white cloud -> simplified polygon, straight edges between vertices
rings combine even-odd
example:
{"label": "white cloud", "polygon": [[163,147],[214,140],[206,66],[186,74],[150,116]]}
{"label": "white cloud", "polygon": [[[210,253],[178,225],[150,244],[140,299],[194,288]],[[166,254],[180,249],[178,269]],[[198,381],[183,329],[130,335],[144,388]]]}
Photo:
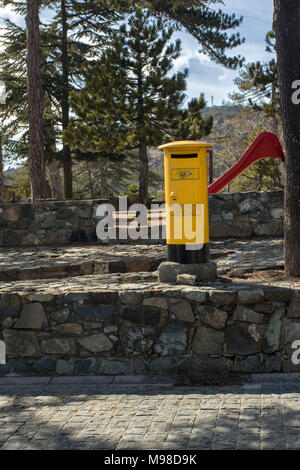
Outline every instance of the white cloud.
{"label": "white cloud", "polygon": [[7,18],[18,25],[23,25],[24,23],[24,18],[16,13],[10,6],[6,6],[8,7],[0,8],[0,15],[1,21],[3,18]]}
{"label": "white cloud", "polygon": [[[207,55],[199,52],[200,47],[198,42],[186,33],[180,33],[175,35],[182,40],[182,55],[175,61],[175,71],[188,67],[190,70],[187,93],[189,98],[199,95],[200,91],[204,92],[209,102],[213,94],[215,104],[220,104],[224,99],[228,101],[228,94],[235,90],[234,78],[238,76],[238,71],[231,71],[211,61]],[[239,29],[241,36],[246,38],[246,42],[240,46],[232,50],[228,55],[240,55],[245,58],[246,63],[258,61],[266,61],[270,59],[271,55],[265,51],[265,36],[272,26],[273,0],[251,0],[251,4],[245,0],[224,0],[225,7],[219,6],[224,11],[228,13],[235,12],[237,16],[244,15],[244,20]]]}

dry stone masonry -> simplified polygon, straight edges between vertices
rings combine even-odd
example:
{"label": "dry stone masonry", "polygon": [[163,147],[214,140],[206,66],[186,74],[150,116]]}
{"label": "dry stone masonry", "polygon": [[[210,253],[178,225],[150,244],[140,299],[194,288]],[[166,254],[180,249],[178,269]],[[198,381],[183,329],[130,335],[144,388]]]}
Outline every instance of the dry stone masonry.
{"label": "dry stone masonry", "polygon": [[300,367],[291,363],[292,343],[300,338],[300,291],[281,287],[236,285],[226,288],[211,286],[191,287],[153,282],[126,283],[120,276],[115,284],[103,284],[96,288],[90,286],[89,290],[64,291],[54,279],[43,291],[29,289],[13,293],[12,288],[0,294],[0,321],[1,337],[6,343],[7,363],[0,365],[0,374],[98,375],[185,374],[193,372],[221,374],[230,372],[249,373],[291,371],[300,371]]}
{"label": "dry stone masonry", "polygon": [[[66,201],[58,202],[52,201],[38,202],[33,204],[27,203],[20,203],[12,204],[0,203],[0,246],[8,247],[15,246],[30,246],[61,245],[76,242],[96,242],[96,225],[99,220],[96,216],[97,205],[111,201],[95,200],[85,201]],[[244,193],[211,195],[209,200],[210,208],[210,231],[212,239],[224,239],[229,238],[242,239],[263,237],[268,238],[279,237],[283,235],[283,192]],[[162,239],[156,241],[163,243]]]}
{"label": "dry stone masonry", "polygon": [[[0,340],[5,342],[7,364],[0,364],[0,375],[165,375],[214,374],[297,371],[300,366],[292,364],[293,342],[300,340],[300,284],[283,281],[272,286],[260,280],[251,281],[251,272],[281,269],[283,264],[283,192],[264,193],[224,194],[210,197],[211,235],[214,240],[210,248],[211,266],[210,276],[201,277],[199,272],[180,270],[172,280],[168,276],[169,263],[165,264],[165,278],[160,274],[160,283],[156,270],[161,262],[166,260],[166,248],[161,240],[122,245],[118,244],[101,245],[96,243],[96,207],[105,201],[48,201],[31,204],[0,204],[0,333]],[[220,278],[216,279],[215,262]]]}

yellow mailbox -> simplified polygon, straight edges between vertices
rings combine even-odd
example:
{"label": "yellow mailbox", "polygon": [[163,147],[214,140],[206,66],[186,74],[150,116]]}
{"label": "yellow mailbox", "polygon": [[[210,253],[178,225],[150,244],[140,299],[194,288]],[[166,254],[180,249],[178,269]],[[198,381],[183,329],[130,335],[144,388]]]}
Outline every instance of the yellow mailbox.
{"label": "yellow mailbox", "polygon": [[164,150],[165,176],[166,227],[168,250],[168,260],[185,264],[208,262],[209,252],[209,228],[208,195],[207,150],[212,145],[195,141],[180,141],[166,144],[159,147],[160,150]]}

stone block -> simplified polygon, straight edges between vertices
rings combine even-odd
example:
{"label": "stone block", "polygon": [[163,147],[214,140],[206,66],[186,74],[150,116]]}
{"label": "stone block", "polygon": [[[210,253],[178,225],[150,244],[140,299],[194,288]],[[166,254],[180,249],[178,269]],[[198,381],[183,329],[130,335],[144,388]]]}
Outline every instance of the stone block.
{"label": "stone block", "polygon": [[80,320],[112,324],[117,324],[120,320],[119,311],[119,307],[116,305],[100,305],[96,306],[92,305],[79,305],[74,308],[75,316]]}
{"label": "stone block", "polygon": [[9,206],[3,211],[2,216],[3,219],[9,222],[15,222],[19,220],[20,214],[20,208],[17,206]]}
{"label": "stone block", "polygon": [[87,374],[91,373],[95,365],[96,361],[96,359],[94,358],[84,358],[86,359],[81,359],[76,361],[77,367],[76,372],[78,372],[80,374]]}
{"label": "stone block", "polygon": [[72,338],[49,338],[51,339],[42,340],[41,343],[41,347],[43,352],[47,354],[53,354],[60,355],[64,354],[69,355],[74,355],[75,353],[75,340]]}
{"label": "stone block", "polygon": [[291,353],[293,352],[292,345],[295,341],[300,341],[300,321],[295,321],[285,325],[284,332],[284,339],[285,349],[287,353]]}
{"label": "stone block", "polygon": [[25,305],[21,311],[20,317],[15,324],[13,328],[24,329],[34,329],[38,330],[45,329],[48,325],[48,321],[44,311],[44,307],[39,303],[31,303]]}
{"label": "stone block", "polygon": [[21,301],[20,297],[16,294],[12,294],[2,293],[0,296],[0,315],[13,317],[14,318],[17,316],[20,310],[21,306]]}
{"label": "stone block", "polygon": [[147,365],[146,360],[142,357],[138,357],[134,359],[134,373],[138,375],[148,374],[147,373]]}
{"label": "stone block", "polygon": [[249,329],[246,325],[234,324],[226,327],[225,332],[225,351],[226,355],[231,356],[238,355],[245,356],[255,354],[261,351],[262,348],[260,344],[254,340],[253,336],[250,333]]}
{"label": "stone block", "polygon": [[178,324],[174,322],[169,322],[166,326],[162,331],[154,347],[154,351],[161,356],[166,356],[179,355],[184,353],[187,347],[187,328],[183,323]]}
{"label": "stone block", "polygon": [[266,358],[265,363],[265,371],[266,373],[279,372],[281,371],[282,363],[281,359],[279,357],[275,356],[270,356]]}
{"label": "stone block", "polygon": [[194,322],[194,316],[193,311],[190,304],[187,301],[183,300],[182,301],[178,301],[170,306],[170,311],[175,314],[178,320],[187,322],[192,323]]}
{"label": "stone block", "polygon": [[71,361],[63,360],[59,359],[56,364],[56,368],[55,370],[57,375],[68,376],[73,374],[74,373],[75,365],[73,361]]}
{"label": "stone block", "polygon": [[274,306],[271,304],[273,303],[262,303],[260,304],[256,304],[254,308],[256,312],[260,313],[271,314],[274,312]]}
{"label": "stone block", "polygon": [[162,263],[161,263],[158,269],[158,273],[159,281],[162,282],[174,282],[175,284],[178,275],[181,274],[181,265],[177,263],[169,262],[164,262]]}
{"label": "stone block", "polygon": [[50,359],[41,359],[34,364],[34,368],[38,373],[43,374],[47,374],[51,373],[54,369],[55,364],[54,360]]}
{"label": "stone block", "polygon": [[3,338],[6,345],[6,353],[8,357],[16,358],[31,357],[40,357],[40,351],[38,343],[34,332],[30,332],[15,330],[3,330]]}
{"label": "stone block", "polygon": [[239,290],[238,292],[237,303],[240,304],[256,304],[261,302],[264,298],[264,291],[261,289],[250,289],[246,290]]}
{"label": "stone block", "polygon": [[9,374],[11,370],[9,363],[5,364],[0,364],[0,376],[5,376]]}
{"label": "stone block", "polygon": [[52,311],[50,315],[53,320],[60,323],[63,323],[67,321],[69,317],[70,313],[69,309],[67,308],[62,309],[53,311]]}
{"label": "stone block", "polygon": [[197,275],[197,281],[209,281],[214,282],[217,278],[217,268],[216,263],[212,262],[207,262],[209,263],[203,263],[186,265],[182,265],[181,272],[183,274]]}
{"label": "stone block", "polygon": [[264,315],[261,314],[249,308],[245,307],[242,305],[238,305],[234,312],[233,319],[233,320],[243,322],[259,324],[263,324],[264,322]]}
{"label": "stone block", "polygon": [[215,329],[220,330],[224,329],[225,327],[228,315],[227,312],[225,312],[211,306],[206,305],[204,306],[199,306],[197,310],[197,314],[199,317],[199,319],[207,325]]}
{"label": "stone block", "polygon": [[134,291],[122,291],[119,293],[119,297],[120,301],[124,304],[135,305],[140,305],[142,302],[143,298],[142,294],[139,293]]}
{"label": "stone block", "polygon": [[178,363],[178,359],[177,359],[173,357],[162,357],[158,358],[155,358],[149,361],[149,371],[154,374],[159,375],[163,375],[167,373],[171,373],[175,371],[177,367]]}
{"label": "stone block", "polygon": [[160,282],[177,282],[177,276],[183,274],[191,275],[197,277],[197,282],[204,281],[209,281],[214,282],[217,277],[217,268],[215,263],[211,262],[207,263],[191,264],[183,264],[177,263],[165,262],[161,263],[158,269],[159,279]]}
{"label": "stone block", "polygon": [[276,221],[270,221],[270,222],[257,225],[254,230],[255,235],[259,237],[267,237],[276,236],[277,233],[280,227],[279,223]]}
{"label": "stone block", "polygon": [[290,306],[288,310],[287,317],[292,318],[300,318],[300,295],[296,293],[292,299]]}
{"label": "stone block", "polygon": [[82,347],[84,347],[87,351],[95,353],[103,352],[111,350],[113,346],[113,344],[107,336],[102,333],[100,333],[80,338],[78,338],[78,341]]}
{"label": "stone block", "polygon": [[189,301],[193,301],[198,303],[201,304],[205,303],[207,299],[207,291],[204,290],[198,287],[199,288],[186,288],[182,290],[182,295]]}
{"label": "stone block", "polygon": [[[292,358],[291,357],[287,359],[284,359],[282,362],[282,371],[285,372],[300,372],[300,362],[299,364],[295,364],[292,362]],[[289,378],[292,380],[292,377]]]}
{"label": "stone block", "polygon": [[89,275],[93,274],[94,270],[94,263],[92,262],[83,262],[80,267],[80,271],[82,275]]}
{"label": "stone block", "polygon": [[9,361],[11,372],[15,373],[16,374],[27,374],[31,373],[32,375],[33,370],[31,366],[27,363],[25,361],[19,360],[12,360],[10,361]]}
{"label": "stone block", "polygon": [[167,301],[165,298],[159,297],[148,297],[150,298],[145,298],[143,302],[143,305],[148,306],[156,307],[160,309],[167,310],[168,310],[168,306]]}
{"label": "stone block", "polygon": [[224,343],[224,333],[213,329],[201,326],[197,328],[193,341],[192,346],[192,351],[200,356],[213,355],[221,355],[223,351]]}
{"label": "stone block", "polygon": [[282,318],[284,315],[284,309],[280,309],[274,313],[271,318],[266,331],[266,337],[267,347],[265,348],[265,352],[272,353],[278,351],[280,347],[280,342],[282,323]]}
{"label": "stone block", "polygon": [[129,261],[125,261],[125,271],[128,272],[150,272],[152,267],[152,261],[150,260],[127,260]]}
{"label": "stone block", "polygon": [[95,373],[101,375],[101,374],[106,375],[129,375],[132,371],[131,363],[130,361],[108,360],[104,359],[100,359],[97,364],[95,369]]}
{"label": "stone block", "polygon": [[54,295],[44,293],[46,294],[30,294],[26,296],[29,302],[48,303],[52,301],[55,298]]}
{"label": "stone block", "polygon": [[214,305],[218,307],[221,306],[228,306],[232,304],[236,301],[237,296],[237,292],[235,291],[224,290],[226,289],[222,290],[211,290],[209,293],[209,301]]}
{"label": "stone block", "polygon": [[195,286],[197,283],[197,277],[196,275],[184,274],[179,274],[176,279],[176,284],[181,285],[186,285]]}
{"label": "stone block", "polygon": [[145,337],[141,329],[134,326],[121,325],[119,332],[118,353],[123,354],[126,356],[137,355],[137,354],[142,355],[150,353],[153,344],[153,340]]}
{"label": "stone block", "polygon": [[141,325],[154,326],[158,324],[161,318],[162,313],[149,306],[138,307],[132,306],[130,307],[124,307],[122,314],[122,320],[130,322],[137,325]]}
{"label": "stone block", "polygon": [[59,333],[69,335],[78,335],[82,333],[82,327],[80,324],[76,323],[70,324],[72,323],[64,323],[66,324],[61,324],[53,327],[52,330]]}
{"label": "stone block", "polygon": [[283,287],[267,286],[263,288],[264,292],[265,299],[274,302],[282,302],[287,303],[291,301],[293,294],[292,289],[287,288]]}
{"label": "stone block", "polygon": [[243,214],[249,214],[253,212],[260,211],[264,210],[264,206],[257,200],[253,198],[248,198],[246,199],[240,203],[239,208],[239,212]]}
{"label": "stone block", "polygon": [[263,365],[260,360],[259,355],[255,355],[245,358],[236,358],[234,362],[234,366],[233,369],[235,372],[242,373],[260,373],[264,371]]}
{"label": "stone block", "polygon": [[180,370],[181,374],[186,375],[192,377],[196,379],[201,377],[202,375],[221,376],[226,375],[230,372],[230,367],[228,362],[224,357],[216,358],[210,357],[198,358],[193,357],[182,360],[184,361],[180,363]]}

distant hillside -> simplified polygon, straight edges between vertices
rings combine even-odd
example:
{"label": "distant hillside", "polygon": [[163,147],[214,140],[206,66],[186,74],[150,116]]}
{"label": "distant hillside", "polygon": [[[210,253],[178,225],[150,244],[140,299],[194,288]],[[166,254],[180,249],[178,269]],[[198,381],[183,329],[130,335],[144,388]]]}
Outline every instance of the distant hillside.
{"label": "distant hillside", "polygon": [[[230,134],[230,130],[228,127],[228,121],[232,120],[239,114],[241,110],[241,106],[233,106],[225,105],[223,106],[219,106],[209,107],[205,108],[202,112],[203,118],[207,119],[208,117],[213,116],[214,120],[214,123],[212,131],[210,135],[203,138],[205,140],[209,142],[213,142],[215,148],[217,149],[219,144],[215,141],[218,136],[223,135],[221,136]],[[163,172],[163,153],[156,148],[153,147],[149,149],[149,156],[150,168],[155,171]]]}
{"label": "distant hillside", "polygon": [[240,106],[235,106],[226,105],[222,106],[218,106],[210,107],[205,108],[202,112],[203,117],[206,119],[211,116],[213,116],[214,122],[212,131],[208,138],[214,137],[221,134],[226,134],[227,128],[227,122],[235,118],[241,111],[242,107]]}

